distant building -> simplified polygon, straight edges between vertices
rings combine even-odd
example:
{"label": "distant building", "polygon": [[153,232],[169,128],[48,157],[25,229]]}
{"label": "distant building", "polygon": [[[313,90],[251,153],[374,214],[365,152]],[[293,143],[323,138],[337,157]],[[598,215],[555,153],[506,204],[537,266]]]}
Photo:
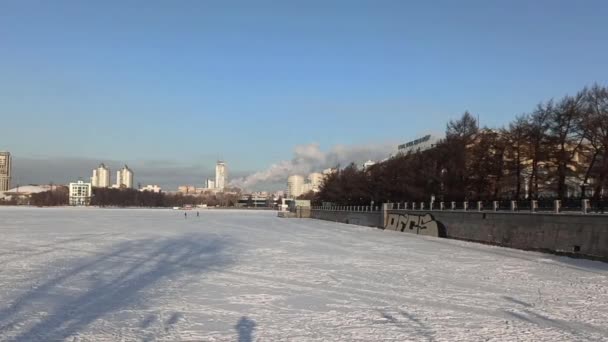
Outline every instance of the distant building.
{"label": "distant building", "polygon": [[300,175],[292,175],[288,177],[287,186],[287,198],[295,198],[299,196],[304,193],[304,177]]}
{"label": "distant building", "polygon": [[312,184],[309,182],[305,182],[302,187],[302,195],[314,190],[313,189]]}
{"label": "distant building", "polygon": [[435,147],[441,140],[441,138],[435,135],[431,134],[426,135],[398,146],[398,154],[404,154],[427,150]]}
{"label": "distant building", "polygon": [[310,186],[310,190],[315,192],[319,191],[324,181],[325,176],[321,173],[316,172],[309,174],[308,178]]}
{"label": "distant building", "polygon": [[140,191],[147,191],[156,193],[160,193],[162,190],[160,186],[156,185],[146,185],[146,186],[140,189]]}
{"label": "distant building", "polygon": [[211,179],[207,179],[206,182],[205,187],[208,189],[215,189],[215,181]]}
{"label": "distant building", "polygon": [[221,161],[218,161],[216,165],[215,174],[215,188],[220,189],[218,190],[223,191],[225,188],[227,177],[227,168],[225,162]]}
{"label": "distant building", "polygon": [[308,175],[307,179],[300,175],[292,175],[288,177],[286,196],[288,198],[296,198],[301,195],[312,191],[315,192],[319,192],[322,185],[326,176],[321,173],[315,172]]}
{"label": "distant building", "polygon": [[91,185],[94,187],[106,188],[111,186],[110,179],[110,172],[109,168],[106,167],[105,164],[101,163],[98,168],[94,169],[93,170],[93,174],[91,178]]}
{"label": "distant building", "polygon": [[69,184],[69,204],[73,206],[88,206],[90,203],[92,192],[92,183],[85,183],[80,180],[78,182]]}
{"label": "distant building", "polygon": [[117,171],[116,186],[117,187],[119,188],[124,187],[129,188],[133,188],[133,170],[129,169],[127,165],[125,165],[121,170]]}
{"label": "distant building", "polygon": [[259,194],[254,193],[250,194],[245,194],[240,197],[236,204],[237,207],[247,207],[251,208],[251,207],[255,208],[257,207],[261,208],[268,207],[274,207],[276,204],[276,202],[272,196],[266,196]]}
{"label": "distant building", "polygon": [[0,151],[0,192],[8,191],[11,186],[11,175],[12,169],[11,157],[10,152]]}
{"label": "distant building", "polygon": [[366,161],[363,165],[363,170],[366,170],[370,167],[376,164],[377,163],[371,160]]}
{"label": "distant building", "polygon": [[187,185],[183,185],[178,187],[178,192],[184,194],[196,194],[196,188],[195,186]]}

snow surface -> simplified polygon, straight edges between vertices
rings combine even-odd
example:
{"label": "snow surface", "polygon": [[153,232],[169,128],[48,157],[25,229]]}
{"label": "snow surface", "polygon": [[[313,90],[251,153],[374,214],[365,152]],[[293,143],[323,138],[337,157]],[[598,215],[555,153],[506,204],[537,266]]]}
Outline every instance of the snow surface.
{"label": "snow surface", "polygon": [[276,212],[230,211],[200,211],[200,218],[191,210],[185,220],[182,211],[169,210],[68,208],[54,209],[26,208],[0,208],[0,340],[41,341],[424,341],[490,340],[497,341],[579,341],[608,340],[608,264],[444,239],[433,238],[316,220],[276,218]]}

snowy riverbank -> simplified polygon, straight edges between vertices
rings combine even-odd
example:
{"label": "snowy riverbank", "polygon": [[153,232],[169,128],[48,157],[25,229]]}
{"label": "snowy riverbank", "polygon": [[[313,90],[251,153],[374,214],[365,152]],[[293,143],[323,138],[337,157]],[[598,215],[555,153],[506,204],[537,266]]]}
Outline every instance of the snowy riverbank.
{"label": "snowy riverbank", "polygon": [[132,209],[0,208],[0,340],[129,341],[133,340],[276,341],[341,341],[350,340],[383,341],[528,340],[532,341],[581,340],[608,340],[608,264],[444,239],[437,239],[317,220],[276,218],[276,212],[250,211],[200,210],[200,217],[170,210]]}

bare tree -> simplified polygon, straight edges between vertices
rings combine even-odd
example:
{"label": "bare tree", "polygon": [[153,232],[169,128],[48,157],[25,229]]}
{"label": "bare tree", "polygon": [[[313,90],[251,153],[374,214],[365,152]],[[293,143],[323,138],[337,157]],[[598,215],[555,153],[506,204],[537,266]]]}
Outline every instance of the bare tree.
{"label": "bare tree", "polygon": [[448,123],[446,129],[446,140],[443,146],[448,158],[445,168],[449,171],[447,179],[448,183],[449,191],[453,193],[460,193],[463,197],[458,199],[465,199],[473,195],[470,191],[470,179],[472,163],[467,150],[473,143],[477,136],[479,130],[477,120],[466,110],[460,119]]}
{"label": "bare tree", "polygon": [[549,123],[549,143],[548,150],[556,168],[553,182],[556,186],[557,198],[565,198],[567,191],[566,179],[570,175],[574,176],[576,167],[574,159],[580,151],[584,137],[581,122],[583,115],[586,94],[587,90],[585,89],[574,96],[566,96],[554,107],[550,114]]}
{"label": "bare tree", "polygon": [[608,179],[608,88],[595,85],[587,92],[587,109],[583,115],[582,124],[585,139],[588,141],[591,148],[591,157],[584,176],[582,184],[582,195],[585,196],[586,185],[589,181],[592,175],[594,176],[594,198],[598,198]]}
{"label": "bare tree", "polygon": [[528,143],[527,142],[527,130],[528,118],[523,115],[516,117],[514,122],[510,123],[508,129],[502,131],[505,141],[505,170],[509,175],[509,180],[514,183],[513,195],[514,199],[520,199],[523,184],[524,170],[523,162],[525,162]]}
{"label": "bare tree", "polygon": [[467,144],[472,142],[478,132],[478,124],[476,119],[467,111],[465,111],[459,120],[450,120],[447,125],[446,132],[446,137],[449,139],[461,139]]}
{"label": "bare tree", "polygon": [[545,104],[539,104],[534,112],[528,118],[526,133],[528,139],[529,151],[529,156],[531,163],[530,168],[531,168],[528,181],[529,194],[532,199],[538,197],[539,191],[539,184],[544,178],[539,176],[541,167],[546,165],[547,157],[547,151],[546,151],[550,118],[554,108],[553,100]]}

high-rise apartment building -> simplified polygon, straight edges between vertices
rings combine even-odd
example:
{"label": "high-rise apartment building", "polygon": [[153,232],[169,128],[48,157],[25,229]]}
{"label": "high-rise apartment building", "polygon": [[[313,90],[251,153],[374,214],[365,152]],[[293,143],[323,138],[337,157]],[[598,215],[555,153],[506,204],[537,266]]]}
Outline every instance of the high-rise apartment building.
{"label": "high-rise apartment building", "polygon": [[325,177],[322,173],[314,172],[309,175],[308,178],[310,185],[310,190],[317,192],[319,191],[324,181],[324,177]]}
{"label": "high-rise apartment building", "polygon": [[325,179],[326,175],[321,173],[315,172],[308,175],[307,179],[300,175],[292,175],[288,177],[287,186],[287,192],[286,194],[287,198],[296,198],[303,194],[310,192],[319,192],[322,185]]}
{"label": "high-rise apartment building", "polygon": [[216,165],[215,174],[215,188],[220,190],[223,191],[226,185],[227,175],[227,169],[226,164],[222,161],[218,161]]}
{"label": "high-rise apartment building", "polygon": [[127,165],[125,165],[122,169],[117,171],[116,183],[116,187],[119,188],[124,187],[129,188],[133,188],[133,170],[129,169]]}
{"label": "high-rise apartment building", "polygon": [[11,156],[9,152],[4,152],[0,151],[0,192],[7,191],[10,189],[11,183]]}
{"label": "high-rise apartment building", "polygon": [[110,170],[102,162],[98,168],[94,169],[93,170],[93,174],[91,178],[91,183],[93,187],[110,187]]}
{"label": "high-rise apartment building", "polygon": [[287,198],[295,198],[301,195],[304,191],[304,177],[300,175],[292,175],[288,177],[287,192]]}
{"label": "high-rise apartment building", "polygon": [[211,179],[207,179],[206,182],[205,187],[208,189],[215,189],[215,181]]}

